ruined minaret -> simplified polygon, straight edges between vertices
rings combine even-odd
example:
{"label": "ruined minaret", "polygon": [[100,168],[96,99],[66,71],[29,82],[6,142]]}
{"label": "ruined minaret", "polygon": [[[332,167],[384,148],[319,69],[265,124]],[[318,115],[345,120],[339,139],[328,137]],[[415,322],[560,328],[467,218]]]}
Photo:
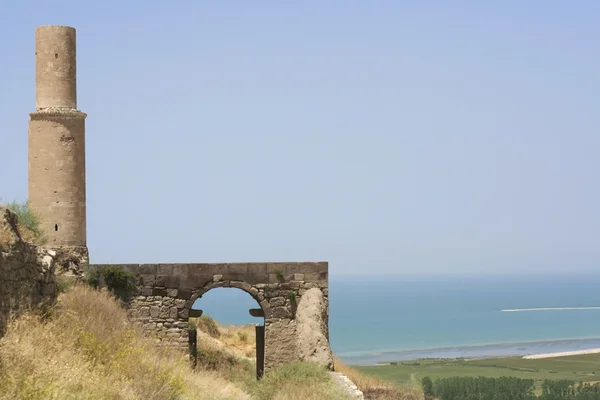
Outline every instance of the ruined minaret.
{"label": "ruined minaret", "polygon": [[42,220],[42,230],[48,240],[47,246],[51,248],[67,247],[86,248],[86,185],[85,162],[85,122],[86,114],[77,109],[76,70],[76,32],[74,28],[65,26],[39,26],[35,33],[36,84],[36,111],[30,114],[28,142],[28,193],[30,207],[40,215]]}

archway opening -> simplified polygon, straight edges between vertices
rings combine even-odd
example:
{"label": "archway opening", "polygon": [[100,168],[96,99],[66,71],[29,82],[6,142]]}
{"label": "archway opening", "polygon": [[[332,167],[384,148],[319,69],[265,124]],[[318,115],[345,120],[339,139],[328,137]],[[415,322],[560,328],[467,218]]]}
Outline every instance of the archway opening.
{"label": "archway opening", "polygon": [[[241,289],[228,287],[230,288],[215,288],[211,289],[196,299],[192,305],[189,315],[190,335],[190,351],[193,355],[193,363],[209,369],[214,369],[227,373],[256,373],[257,380],[261,378],[264,370],[264,312],[259,303],[248,293]],[[195,344],[191,343],[195,337]]]}

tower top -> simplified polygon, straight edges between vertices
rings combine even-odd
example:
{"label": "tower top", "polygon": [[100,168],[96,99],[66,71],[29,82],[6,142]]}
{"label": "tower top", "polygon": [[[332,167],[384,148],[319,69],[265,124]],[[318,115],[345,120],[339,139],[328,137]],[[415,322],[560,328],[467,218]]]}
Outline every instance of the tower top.
{"label": "tower top", "polygon": [[74,27],[55,25],[37,26],[35,33],[36,82],[36,110],[59,108],[77,109],[76,72],[76,31]]}

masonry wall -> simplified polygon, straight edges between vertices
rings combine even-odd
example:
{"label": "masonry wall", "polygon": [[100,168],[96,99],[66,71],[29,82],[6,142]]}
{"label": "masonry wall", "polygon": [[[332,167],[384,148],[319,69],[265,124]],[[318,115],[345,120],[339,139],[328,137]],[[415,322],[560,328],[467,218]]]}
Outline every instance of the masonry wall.
{"label": "masonry wall", "polygon": [[[264,311],[265,333],[265,370],[282,363],[298,360],[295,314],[297,305],[306,291],[315,287],[322,291],[325,301],[325,326],[328,322],[328,262],[298,262],[296,263],[242,263],[220,264],[147,264],[121,265],[125,270],[138,276],[137,292],[130,302],[129,315],[131,319],[138,322],[151,334],[155,334],[166,343],[187,349],[188,339],[187,323],[190,309],[195,301],[205,293],[214,288],[230,287],[244,290],[252,296]],[[94,265],[93,267],[101,268],[105,265]]]}
{"label": "masonry wall", "polygon": [[11,314],[26,308],[42,306],[54,303],[57,297],[57,288],[54,270],[54,252],[39,247],[22,241],[16,226],[17,220],[15,214],[5,208],[0,207],[0,337],[5,333],[7,321]]}
{"label": "masonry wall", "polygon": [[36,77],[36,111],[30,114],[28,141],[28,193],[30,207],[43,217],[41,227],[44,234],[48,239],[48,247],[69,246],[86,247],[85,119],[87,115],[77,109],[76,74],[76,32],[74,28],[63,26],[41,26],[36,29],[35,42]]}

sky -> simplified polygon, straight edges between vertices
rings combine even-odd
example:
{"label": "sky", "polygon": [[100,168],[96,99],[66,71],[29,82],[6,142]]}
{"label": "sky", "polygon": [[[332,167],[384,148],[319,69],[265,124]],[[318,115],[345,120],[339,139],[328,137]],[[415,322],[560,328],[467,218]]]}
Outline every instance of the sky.
{"label": "sky", "polygon": [[37,25],[68,25],[77,28],[78,108],[86,113],[87,235],[92,263],[291,261],[329,261],[330,277],[587,272],[600,267],[600,188],[597,177],[600,167],[600,25],[600,3],[592,0],[572,2],[545,0],[488,2],[478,1],[265,1],[91,2],[0,1],[0,152],[0,197],[7,201],[27,199],[27,113],[35,111],[34,34]]}

